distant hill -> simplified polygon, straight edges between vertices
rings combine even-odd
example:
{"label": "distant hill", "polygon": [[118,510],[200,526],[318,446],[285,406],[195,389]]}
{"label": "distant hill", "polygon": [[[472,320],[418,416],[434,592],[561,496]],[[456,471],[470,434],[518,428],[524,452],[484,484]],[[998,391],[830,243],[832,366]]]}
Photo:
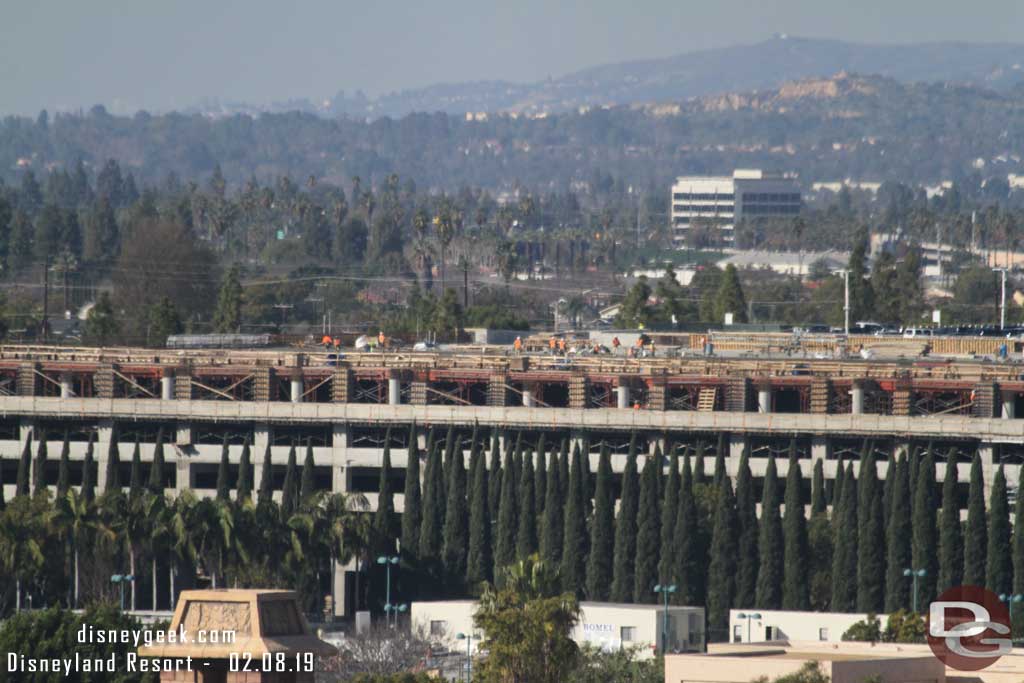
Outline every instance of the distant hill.
{"label": "distant hill", "polygon": [[1004,91],[1024,82],[1024,44],[988,44],[943,42],[908,45],[867,44],[793,37],[777,37],[760,43],[685,53],[673,57],[596,66],[552,80],[527,84],[494,81],[443,84],[392,93],[374,99],[341,93],[326,107],[318,107],[319,113],[398,117],[413,112],[443,112],[462,115],[467,112],[563,112],[586,106],[679,101],[695,97],[773,88],[792,80],[829,76],[842,71],[885,76],[901,82],[953,82]]}

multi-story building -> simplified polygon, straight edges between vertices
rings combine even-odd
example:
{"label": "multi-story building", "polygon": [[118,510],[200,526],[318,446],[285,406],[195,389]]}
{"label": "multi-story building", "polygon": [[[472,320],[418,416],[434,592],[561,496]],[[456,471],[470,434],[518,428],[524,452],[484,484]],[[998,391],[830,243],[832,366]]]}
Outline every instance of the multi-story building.
{"label": "multi-story building", "polygon": [[722,241],[732,243],[734,227],[742,220],[785,217],[799,214],[802,204],[801,192],[795,180],[780,174],[773,174],[758,170],[735,170],[731,176],[688,176],[678,177],[672,187],[672,205],[671,214],[673,238],[678,245],[684,243],[692,226],[701,225],[718,231]]}

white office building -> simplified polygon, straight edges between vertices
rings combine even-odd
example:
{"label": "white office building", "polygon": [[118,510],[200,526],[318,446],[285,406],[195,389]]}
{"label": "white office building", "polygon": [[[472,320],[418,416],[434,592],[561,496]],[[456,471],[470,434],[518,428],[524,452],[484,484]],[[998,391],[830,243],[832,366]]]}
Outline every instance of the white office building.
{"label": "white office building", "polygon": [[732,244],[734,227],[741,221],[768,218],[792,217],[800,213],[802,205],[801,191],[795,180],[780,174],[773,174],[758,170],[735,170],[731,176],[688,176],[678,177],[672,187],[671,217],[674,242],[680,245],[684,243],[691,228],[698,224],[719,231],[722,241]]}
{"label": "white office building", "polygon": [[[570,635],[581,646],[585,644],[608,651],[636,646],[640,658],[652,658],[666,637],[669,652],[702,652],[705,643],[704,609],[699,607],[669,606],[667,620],[664,608],[659,605],[605,603],[584,601],[580,603],[580,618]],[[477,608],[477,602],[468,600],[413,602],[410,609],[412,630],[453,651],[476,650],[479,634],[473,623],[473,615]],[[469,644],[458,635],[474,634],[474,638]]]}
{"label": "white office building", "polygon": [[[744,610],[732,609],[730,613],[730,643],[759,643],[775,641],[816,641],[836,643],[842,641],[842,635],[857,622],[866,621],[869,615],[865,613],[833,613],[773,610]],[[879,618],[884,628],[888,616],[881,614]]]}

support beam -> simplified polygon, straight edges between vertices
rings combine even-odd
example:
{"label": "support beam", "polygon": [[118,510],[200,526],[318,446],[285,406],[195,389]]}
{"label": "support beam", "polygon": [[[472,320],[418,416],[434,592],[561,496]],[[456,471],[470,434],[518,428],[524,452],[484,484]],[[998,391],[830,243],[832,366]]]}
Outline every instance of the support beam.
{"label": "support beam", "polygon": [[617,401],[617,407],[620,409],[628,409],[630,406],[630,393],[629,386],[621,384],[616,387]]}
{"label": "support beam", "polygon": [[161,385],[161,400],[175,400],[176,394],[175,378],[172,374],[167,374],[162,376],[160,381]]}
{"label": "support beam", "polygon": [[61,398],[70,398],[74,396],[73,385],[73,375],[69,372],[62,372],[59,377],[60,385],[60,394]]}
{"label": "support beam", "polygon": [[1004,419],[1016,419],[1016,403],[1017,393],[1012,391],[1001,391],[1001,417]]}
{"label": "support beam", "polygon": [[757,389],[758,401],[758,413],[768,413],[772,412],[772,391],[770,385],[766,384],[759,384]]}
{"label": "support beam", "polygon": [[522,406],[531,408],[535,407],[535,403],[534,396],[532,389],[524,389],[522,393]]}
{"label": "support beam", "polygon": [[303,379],[301,375],[297,374],[291,377],[290,382],[290,398],[292,403],[301,403],[303,400]]}
{"label": "support beam", "polygon": [[401,391],[400,378],[393,377],[388,379],[388,405],[399,405],[401,402]]}
{"label": "support beam", "polygon": [[856,381],[854,381],[851,388],[851,414],[864,414],[864,405],[865,391],[863,383]]}

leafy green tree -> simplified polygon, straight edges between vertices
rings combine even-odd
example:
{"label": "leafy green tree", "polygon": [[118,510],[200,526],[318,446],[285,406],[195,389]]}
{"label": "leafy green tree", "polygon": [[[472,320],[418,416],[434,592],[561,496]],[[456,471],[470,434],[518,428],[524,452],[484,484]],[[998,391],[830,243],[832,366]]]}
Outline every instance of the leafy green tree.
{"label": "leafy green tree", "polygon": [[236,265],[232,265],[224,276],[218,296],[217,303],[213,318],[214,329],[221,333],[233,333],[238,332],[241,325],[242,305],[243,294],[240,279],[240,268]]}
{"label": "leafy green tree", "polygon": [[100,346],[105,346],[115,339],[120,331],[120,324],[117,319],[109,293],[101,292],[96,302],[88,312],[83,333],[84,340],[89,343]]}
{"label": "leafy green tree", "polygon": [[986,573],[986,587],[997,595],[1009,594],[1012,587],[1013,579],[1012,554],[1007,552],[1011,539],[1010,519],[1005,476],[1001,465],[996,471],[990,495],[990,500]]}
{"label": "leafy green tree", "polygon": [[29,495],[30,489],[30,482],[32,462],[31,448],[32,438],[30,434],[26,439],[22,451],[17,472],[16,487],[16,496],[25,496]]}
{"label": "leafy green tree", "polygon": [[65,496],[70,488],[70,451],[69,436],[67,431],[65,431],[60,457],[59,464],[57,488],[57,499],[61,498]]}
{"label": "leafy green tree", "polygon": [[809,608],[809,594],[808,590],[809,576],[808,546],[807,531],[802,490],[802,475],[797,452],[791,449],[788,465],[785,493],[785,508],[783,518],[784,556],[784,573],[782,597],[782,608],[790,610],[805,610]]}
{"label": "leafy green tree", "polygon": [[[560,462],[558,453],[552,450],[551,463],[546,481],[545,500],[543,518],[541,529],[541,557],[550,566],[557,566],[561,564],[562,546],[562,536],[564,528],[564,510],[565,500],[562,494],[562,486],[560,480]],[[565,447],[563,439],[563,451]]]}
{"label": "leafy green tree", "polygon": [[518,504],[516,488],[517,484],[515,476],[514,453],[506,457],[506,470],[503,474],[495,543],[495,579],[500,585],[502,573],[500,570],[511,565],[516,561],[516,538],[518,527]]}
{"label": "leafy green tree", "polygon": [[850,641],[869,642],[874,643],[882,641],[882,629],[880,619],[873,613],[869,613],[866,619],[855,623],[848,628],[841,636],[843,641]]}
{"label": "leafy green tree", "polygon": [[90,434],[85,456],[83,460],[83,468],[82,483],[80,490],[82,498],[87,504],[91,504],[95,498],[95,486],[94,440],[94,436]]}
{"label": "leafy green tree", "polygon": [[833,543],[833,531],[831,521],[825,513],[812,514],[808,527],[808,540],[810,555],[810,606],[813,611],[831,611]]}
{"label": "leafy green tree", "polygon": [[250,440],[246,437],[242,450],[240,458],[238,477],[236,489],[236,500],[240,503],[251,501],[253,476],[253,470],[251,458]]}
{"label": "leafy green tree", "polygon": [[139,438],[136,437],[132,453],[129,487],[129,497],[135,499],[142,495],[143,489],[141,455]]}
{"label": "leafy green tree", "polygon": [[635,572],[633,599],[635,603],[651,603],[655,601],[654,587],[658,582],[658,560],[660,552],[660,512],[659,483],[662,455],[660,449],[656,448],[654,454],[646,459],[641,478],[638,501]]}
{"label": "leafy green tree", "polygon": [[736,591],[735,606],[743,608],[755,607],[756,593],[760,560],[758,552],[759,542],[759,531],[752,473],[749,466],[750,448],[748,443],[743,451],[740,461],[736,486],[736,501],[739,536],[738,543],[743,552],[739,554],[739,562],[736,583]]}
{"label": "leafy green tree", "polygon": [[758,548],[760,569],[757,578],[756,593],[754,605],[764,609],[780,609],[782,602],[782,590],[784,570],[784,539],[782,525],[779,513],[779,498],[777,469],[774,458],[769,458],[764,480]]}
{"label": "leafy green tree", "polygon": [[[387,554],[394,552],[396,531],[396,517],[391,482],[392,470],[390,452],[390,428],[386,433],[378,484],[378,503],[373,522],[373,533],[380,552]],[[308,458],[312,461],[311,448],[310,448]]]}
{"label": "leafy green tree", "polygon": [[980,455],[976,453],[971,465],[967,513],[963,542],[964,548],[963,583],[967,585],[985,585],[986,578],[987,528],[987,519],[984,498],[984,486]]}
{"label": "leafy green tree", "polygon": [[534,489],[535,481],[535,472],[533,464],[533,456],[526,451],[520,477],[518,498],[520,507],[516,540],[517,556],[521,559],[538,552],[536,493]]}
{"label": "leafy green tree", "polygon": [[443,294],[438,300],[433,312],[431,323],[431,330],[437,335],[439,339],[457,341],[462,330],[465,319],[465,313],[458,301],[458,297],[454,289],[446,288]]}
{"label": "leafy green tree", "polygon": [[419,556],[423,564],[434,565],[439,561],[443,548],[443,524],[445,509],[444,503],[443,466],[441,460],[440,444],[435,441],[430,448],[424,474],[423,505],[423,517],[419,541]]}
{"label": "leafy green tree", "polygon": [[[1013,594],[1024,594],[1024,496],[1018,495],[1015,502],[1013,531],[1012,532],[1011,545],[1013,579]],[[1012,635],[1015,639],[1024,631],[1024,610],[1022,604],[1010,602],[1010,606],[1013,630]],[[1024,491],[1024,468],[1020,468],[1017,491]]]}
{"label": "leafy green tree", "polygon": [[[536,452],[536,457],[534,489],[538,519],[542,521],[546,502],[547,478],[547,452],[545,435],[542,433],[539,437]],[[541,523],[537,522],[538,551],[539,549],[541,530]]]}
{"label": "leafy green tree", "polygon": [[641,275],[636,282],[628,292],[623,300],[616,318],[617,327],[632,329],[639,328],[649,325],[654,317],[649,302],[652,292],[646,276]]}
{"label": "leafy green tree", "polygon": [[827,508],[825,489],[825,482],[823,468],[823,460],[817,459],[814,464],[812,478],[811,511],[812,517],[821,514],[826,514]]}
{"label": "leafy green tree", "polygon": [[[307,438],[304,461],[300,476],[299,493],[297,502],[300,507],[306,506],[316,491],[314,454],[311,440]],[[394,513],[393,497],[389,489],[385,496],[383,489],[379,489],[381,493],[378,498],[378,514],[381,507],[387,508],[390,504],[390,516],[386,518],[393,525]],[[390,475],[390,454],[386,446],[384,460],[380,477],[385,478],[385,466]],[[390,477],[388,476],[386,481],[390,482]]]}
{"label": "leafy green tree", "polygon": [[585,476],[583,471],[584,462],[579,445],[574,444],[572,454],[572,462],[568,480],[566,496],[567,501],[564,516],[561,574],[564,591],[578,593],[585,584],[585,575],[587,542],[586,535],[587,528],[584,498]]}
{"label": "leafy green tree", "polygon": [[841,493],[842,497],[837,510],[833,513],[836,518],[833,562],[831,610],[838,612],[851,612],[855,610],[857,594],[858,539],[857,516],[857,498],[856,481],[853,470],[853,464],[849,462],[844,476]]}
{"label": "leafy green tree", "polygon": [[[490,452],[490,461],[488,481],[489,490],[488,495],[489,502],[491,506],[490,512],[490,516],[493,521],[497,521],[499,514],[500,501],[503,472],[501,452],[501,440],[500,433],[495,429],[492,440]],[[504,439],[508,439],[507,433]]]}
{"label": "leafy green tree", "polygon": [[403,555],[406,559],[416,559],[419,555],[419,538],[423,515],[422,506],[420,474],[420,457],[417,440],[416,427],[414,423],[409,430],[406,474],[403,494],[404,502],[404,508],[401,524],[401,547]]}
{"label": "leafy green tree", "polygon": [[885,574],[884,541],[881,492],[877,476],[877,469],[872,444],[867,444],[863,450],[859,471],[858,492],[857,610],[865,612],[873,611],[882,607],[884,596],[883,578]]}
{"label": "leafy green tree", "polygon": [[622,478],[621,491],[618,514],[615,526],[615,539],[613,573],[611,596],[612,602],[628,602],[632,599],[635,580],[635,566],[636,558],[638,501],[639,489],[637,468],[636,437],[634,433]]}
{"label": "leafy green tree", "polygon": [[597,601],[608,601],[612,576],[612,559],[614,551],[614,498],[610,452],[607,445],[603,443],[598,466],[594,503],[594,512],[590,530],[590,551],[587,568],[587,594],[589,599]]}
{"label": "leafy green tree", "polygon": [[160,301],[149,308],[148,319],[148,341],[155,346],[165,346],[168,336],[183,333],[184,325],[179,312],[170,298],[165,296]]}
{"label": "leafy green tree", "polygon": [[565,581],[533,555],[504,570],[498,588],[486,586],[474,619],[474,624],[485,634],[480,646],[489,653],[478,665],[474,673],[481,681],[492,683],[507,681],[529,681],[539,683],[559,683],[569,679],[577,664],[578,648],[570,634],[579,618],[579,605],[571,591],[560,592],[560,587]]}
{"label": "leafy green tree", "polygon": [[273,502],[272,494],[273,490],[272,459],[272,448],[268,441],[264,454],[261,466],[261,478],[258,493],[258,503],[262,506],[266,506]]}
{"label": "leafy green tree", "polygon": [[961,583],[963,571],[964,552],[961,533],[960,512],[956,488],[958,476],[955,455],[951,453],[947,458],[942,490],[942,507],[939,523],[939,554],[937,592],[941,593]]}
{"label": "leafy green tree", "polygon": [[287,520],[295,513],[298,506],[297,496],[299,487],[298,483],[296,446],[293,442],[290,447],[282,491],[281,504],[280,508],[283,521]]}
{"label": "leafy green tree", "polygon": [[747,304],[736,267],[730,263],[725,267],[715,298],[715,311],[716,319],[719,323],[723,320],[726,313],[732,313],[734,323],[748,323],[747,312]]}
{"label": "leafy green tree", "polygon": [[913,504],[913,550],[912,554],[913,568],[925,570],[925,575],[919,579],[919,604],[929,604],[937,597],[935,592],[937,568],[936,549],[938,545],[937,528],[935,519],[937,507],[936,500],[935,465],[933,449],[929,446],[918,468],[918,477]]}
{"label": "leafy green tree", "polygon": [[164,451],[164,439],[163,430],[158,431],[157,440],[154,449],[154,454],[152,462],[150,466],[149,477],[147,485],[149,492],[155,495],[163,495],[164,489],[164,468],[165,464]]}
{"label": "leafy green tree", "polygon": [[718,492],[709,561],[707,603],[709,630],[709,638],[720,638],[726,635],[729,627],[729,610],[734,603],[737,565],[738,525],[736,515],[735,502],[730,481],[727,477],[722,479]]}
{"label": "leafy green tree", "polygon": [[[108,449],[105,476],[104,493],[120,493],[122,486],[120,478],[120,472],[119,447],[116,430],[112,430]],[[41,445],[46,442],[41,438]]]}
{"label": "leafy green tree", "polygon": [[871,282],[867,276],[868,235],[866,230],[861,230],[858,234],[848,261],[850,298],[850,317],[852,321],[871,318],[874,302],[874,295]]}

